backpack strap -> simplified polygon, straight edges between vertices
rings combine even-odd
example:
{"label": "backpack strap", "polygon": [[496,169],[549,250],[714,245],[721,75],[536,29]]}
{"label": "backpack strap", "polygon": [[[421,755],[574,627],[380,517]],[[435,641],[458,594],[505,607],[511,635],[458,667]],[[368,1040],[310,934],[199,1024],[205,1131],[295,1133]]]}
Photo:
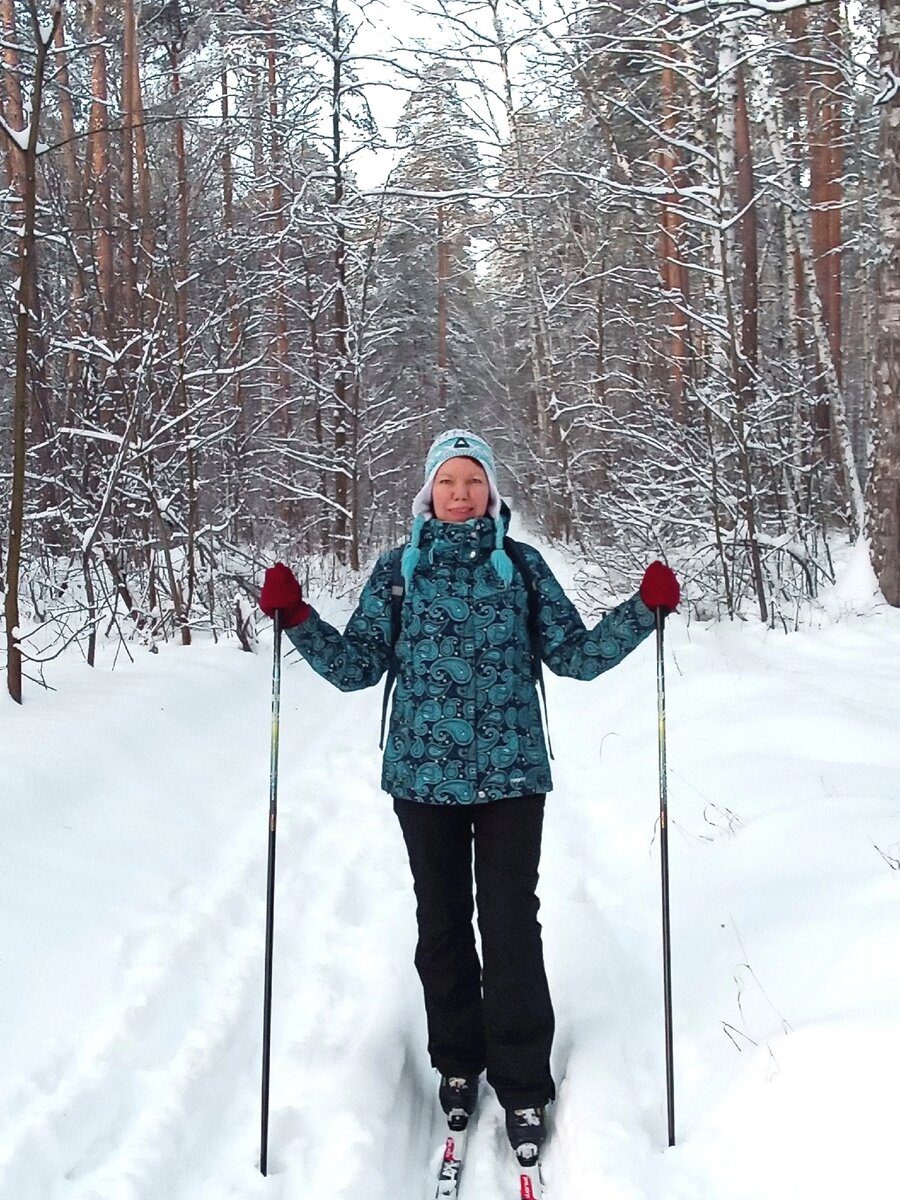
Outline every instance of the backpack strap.
{"label": "backpack strap", "polygon": [[396,650],[401,629],[402,613],[405,585],[401,569],[402,561],[402,546],[396,550],[393,563],[391,587],[391,636],[390,647],[391,653],[384,686],[379,747],[383,750],[389,700],[395,683],[399,665]]}
{"label": "backpack strap", "polygon": [[504,549],[521,576],[526,589],[527,601],[527,623],[531,652],[532,674],[541,694],[549,757],[554,758],[551,743],[546,695],[542,666],[540,628],[540,598],[521,546],[518,542],[507,536],[503,542]]}

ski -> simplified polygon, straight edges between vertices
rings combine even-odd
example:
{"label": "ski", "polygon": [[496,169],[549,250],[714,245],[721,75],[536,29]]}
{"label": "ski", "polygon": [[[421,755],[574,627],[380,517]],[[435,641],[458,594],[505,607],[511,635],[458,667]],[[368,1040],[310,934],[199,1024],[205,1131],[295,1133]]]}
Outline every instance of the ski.
{"label": "ski", "polygon": [[[458,1200],[469,1133],[467,1128],[459,1131],[449,1131],[444,1143],[439,1168],[435,1200]],[[540,1161],[525,1166],[514,1156],[514,1163],[518,1187],[514,1200],[544,1200],[544,1189]]]}
{"label": "ski", "polygon": [[544,1194],[542,1177],[539,1162],[528,1168],[517,1162],[516,1169],[519,1180],[519,1189],[517,1200],[543,1200]]}
{"label": "ski", "polygon": [[463,1167],[468,1136],[468,1129],[457,1131],[450,1131],[446,1137],[439,1170],[435,1200],[456,1200],[459,1194],[459,1185]]}

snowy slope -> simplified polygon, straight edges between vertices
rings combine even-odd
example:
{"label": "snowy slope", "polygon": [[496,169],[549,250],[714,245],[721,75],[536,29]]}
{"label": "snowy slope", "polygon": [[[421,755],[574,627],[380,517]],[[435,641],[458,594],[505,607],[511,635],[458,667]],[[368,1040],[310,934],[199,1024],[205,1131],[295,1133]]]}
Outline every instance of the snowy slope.
{"label": "snowy slope", "polygon": [[[378,691],[344,697],[292,659],[284,671],[269,1179],[256,1171],[267,813],[270,642],[254,657],[228,644],[166,649],[119,670],[93,672],[72,660],[55,666],[52,693],[30,691],[25,707],[0,703],[0,912],[0,1197],[4,1200],[359,1200],[420,1200],[427,1191],[439,1128],[415,970],[413,892],[389,801],[378,791]],[[900,614],[836,596],[833,615],[790,636],[749,626],[700,626],[676,617],[666,626],[678,1147],[665,1150],[658,875],[655,678],[652,642],[594,685],[548,679],[556,784],[548,809],[542,888],[546,954],[559,1022],[554,1068],[561,1085],[546,1162],[549,1196],[577,1200],[859,1200],[889,1194],[900,1057],[900,693]],[[487,1093],[470,1146],[462,1200],[499,1198],[509,1173],[497,1104]]]}

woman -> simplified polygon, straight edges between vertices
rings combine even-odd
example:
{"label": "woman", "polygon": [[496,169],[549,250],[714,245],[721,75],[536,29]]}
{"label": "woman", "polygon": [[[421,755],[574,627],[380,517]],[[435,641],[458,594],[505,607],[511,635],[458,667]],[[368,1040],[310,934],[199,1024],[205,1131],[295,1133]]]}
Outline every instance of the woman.
{"label": "woman", "polygon": [[[510,513],[499,497],[493,453],[487,441],[472,432],[453,429],[438,436],[428,452],[423,486],[414,499],[410,543],[379,558],[343,635],[306,604],[295,576],[280,562],[267,571],[259,605],[270,617],[278,610],[293,645],[318,673],[344,691],[373,686],[392,665],[392,593],[399,554],[404,596],[396,653],[397,683],[383,763],[382,786],[392,797],[407,847],[417,900],[418,943],[415,962],[423,985],[431,1062],[441,1075],[439,1100],[452,1128],[462,1129],[476,1106],[479,1078],[484,1069],[505,1111],[508,1138],[523,1164],[532,1165],[546,1136],[545,1107],[556,1095],[549,1065],[554,1018],[544,967],[536,891],[545,796],[552,784],[533,671],[532,639],[536,637],[542,661],[556,673],[588,681],[623,660],[655,627],[654,609],[674,610],[681,594],[672,570],[658,562],[648,567],[639,591],[588,630],[537,550],[525,544],[518,549],[530,579],[517,570],[504,545]],[[529,635],[528,586],[538,597],[537,632]],[[476,897],[483,961],[479,961],[472,924]]]}

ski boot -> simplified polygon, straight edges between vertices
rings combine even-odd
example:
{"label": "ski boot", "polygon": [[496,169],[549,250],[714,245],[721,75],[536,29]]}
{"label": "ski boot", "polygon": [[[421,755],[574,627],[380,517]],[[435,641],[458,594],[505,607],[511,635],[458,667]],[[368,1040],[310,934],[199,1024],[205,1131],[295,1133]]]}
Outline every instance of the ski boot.
{"label": "ski boot", "polygon": [[532,1167],[538,1162],[541,1148],[547,1136],[545,1107],[541,1106],[506,1110],[506,1130],[511,1145],[521,1166]]}
{"label": "ski boot", "polygon": [[479,1080],[478,1076],[463,1077],[442,1075],[439,1090],[439,1098],[442,1110],[447,1116],[449,1128],[454,1131],[460,1131],[466,1128],[470,1116],[474,1113],[477,1103]]}

